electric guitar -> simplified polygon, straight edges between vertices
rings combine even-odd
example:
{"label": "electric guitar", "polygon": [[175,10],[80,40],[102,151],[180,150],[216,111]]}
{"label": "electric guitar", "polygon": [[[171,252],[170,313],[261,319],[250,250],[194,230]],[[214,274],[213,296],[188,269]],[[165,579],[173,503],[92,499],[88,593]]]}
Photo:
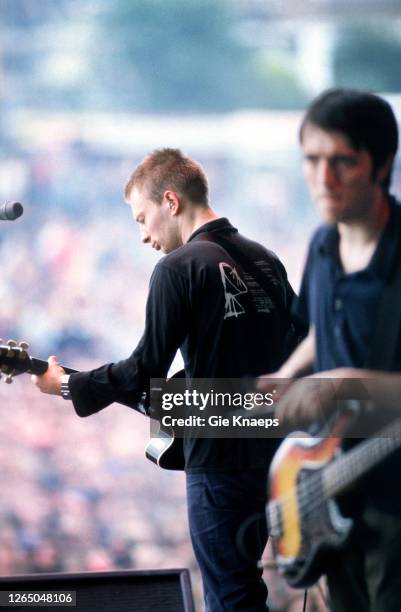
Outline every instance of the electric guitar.
{"label": "electric guitar", "polygon": [[[145,456],[160,467],[165,469],[174,470],[182,470],[184,466],[183,439],[175,438],[173,430],[161,427],[160,423],[154,420],[152,424],[152,430],[155,429],[155,436],[151,437],[145,449]],[[29,345],[25,342],[20,342],[18,346],[15,341],[9,340],[5,346],[0,339],[0,377],[5,374],[5,381],[8,385],[12,382],[14,377],[23,373],[40,375],[45,373],[48,368],[48,362],[43,360],[32,357],[28,354]],[[77,372],[77,370],[62,366],[67,374],[72,374]],[[172,378],[182,378],[185,374],[183,369],[175,374]],[[143,395],[141,404],[146,405],[147,401],[146,394]]]}
{"label": "electric guitar", "polygon": [[314,584],[325,571],[330,560],[330,552],[343,546],[352,527],[352,520],[342,516],[335,498],[350,488],[364,475],[401,447],[401,418],[394,421],[371,438],[365,440],[344,454],[340,451],[341,435],[348,418],[344,414],[337,419],[329,437],[315,438],[305,433],[295,432],[286,437],[277,451],[270,468],[269,479],[269,502],[266,508],[267,520],[276,560],[280,571],[290,586],[304,588]]}

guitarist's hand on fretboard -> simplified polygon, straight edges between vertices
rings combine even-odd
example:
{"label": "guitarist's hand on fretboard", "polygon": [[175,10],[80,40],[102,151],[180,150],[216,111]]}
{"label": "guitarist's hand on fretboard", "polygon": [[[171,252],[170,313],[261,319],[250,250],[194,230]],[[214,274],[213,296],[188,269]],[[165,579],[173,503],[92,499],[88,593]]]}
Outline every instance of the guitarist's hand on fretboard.
{"label": "guitarist's hand on fretboard", "polygon": [[31,377],[32,382],[44,393],[55,395],[61,395],[61,377],[66,373],[59,363],[56,356],[50,356],[48,360],[48,369],[43,375],[37,375],[33,374]]}

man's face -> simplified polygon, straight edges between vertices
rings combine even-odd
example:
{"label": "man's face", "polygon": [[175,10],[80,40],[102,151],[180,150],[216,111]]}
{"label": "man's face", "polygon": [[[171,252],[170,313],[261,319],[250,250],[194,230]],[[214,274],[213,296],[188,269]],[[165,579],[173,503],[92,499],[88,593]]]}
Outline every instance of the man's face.
{"label": "man's face", "polygon": [[160,205],[149,198],[145,189],[141,189],[134,187],[130,193],[129,201],[134,219],[139,225],[141,241],[146,244],[150,244],[154,249],[159,250],[166,254],[181,246],[181,242],[176,218],[172,216],[168,201],[164,199]]}
{"label": "man's face", "polygon": [[331,223],[348,223],[365,218],[372,205],[374,196],[380,188],[381,172],[374,176],[372,160],[370,155],[365,149],[355,150],[346,136],[339,132],[326,131],[313,124],[306,124],[302,136],[302,146],[304,157],[303,167],[306,182],[312,198],[325,221]]}

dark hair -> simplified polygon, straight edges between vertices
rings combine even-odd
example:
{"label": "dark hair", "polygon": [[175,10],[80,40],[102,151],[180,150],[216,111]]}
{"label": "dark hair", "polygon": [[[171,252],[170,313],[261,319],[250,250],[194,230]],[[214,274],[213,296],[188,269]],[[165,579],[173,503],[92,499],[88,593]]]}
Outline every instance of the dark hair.
{"label": "dark hair", "polygon": [[186,156],[178,149],[165,148],[151,152],[132,173],[125,187],[124,196],[127,201],[134,187],[147,189],[148,195],[154,202],[161,203],[165,190],[171,190],[176,192],[193,203],[204,206],[208,206],[208,184],[206,176],[200,164]]}
{"label": "dark hair", "polygon": [[[344,134],[356,150],[364,149],[371,155],[374,173],[384,166],[390,157],[395,155],[398,147],[398,129],[396,119],[391,106],[383,99],[371,93],[350,89],[336,88],[324,92],[312,102],[304,117],[300,129],[299,136],[301,144],[304,130],[307,124],[313,124],[325,130]],[[390,184],[392,167],[382,183],[384,189],[388,191]]]}

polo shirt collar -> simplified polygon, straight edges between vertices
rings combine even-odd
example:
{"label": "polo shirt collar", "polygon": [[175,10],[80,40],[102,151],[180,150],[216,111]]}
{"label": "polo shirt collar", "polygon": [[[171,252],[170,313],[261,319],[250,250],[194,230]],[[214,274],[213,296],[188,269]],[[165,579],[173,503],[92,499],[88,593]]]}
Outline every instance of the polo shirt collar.
{"label": "polo shirt collar", "polygon": [[201,234],[206,233],[220,232],[222,231],[230,233],[237,233],[238,231],[229,221],[227,218],[223,217],[211,221],[206,223],[193,232],[189,238],[187,242],[189,242],[197,237]]}
{"label": "polo shirt collar", "polygon": [[[373,255],[367,267],[361,271],[378,277],[387,280],[398,258],[398,245],[401,245],[401,207],[393,196],[389,196],[389,207],[390,213],[388,221],[383,231]],[[336,224],[327,225],[327,231],[320,235],[318,241],[318,249],[321,255],[329,257],[340,266],[339,253],[339,233]]]}
{"label": "polo shirt collar", "polygon": [[321,233],[318,237],[318,241],[317,245],[319,253],[324,256],[327,256],[334,259],[338,256],[338,252],[339,236],[337,228],[335,224],[331,224],[325,226],[326,231]]}
{"label": "polo shirt collar", "polygon": [[389,218],[380,238],[378,244],[367,268],[370,273],[381,278],[385,281],[390,277],[392,270],[398,259],[398,253],[401,242],[401,207],[397,203],[394,197],[390,196],[389,201]]}

